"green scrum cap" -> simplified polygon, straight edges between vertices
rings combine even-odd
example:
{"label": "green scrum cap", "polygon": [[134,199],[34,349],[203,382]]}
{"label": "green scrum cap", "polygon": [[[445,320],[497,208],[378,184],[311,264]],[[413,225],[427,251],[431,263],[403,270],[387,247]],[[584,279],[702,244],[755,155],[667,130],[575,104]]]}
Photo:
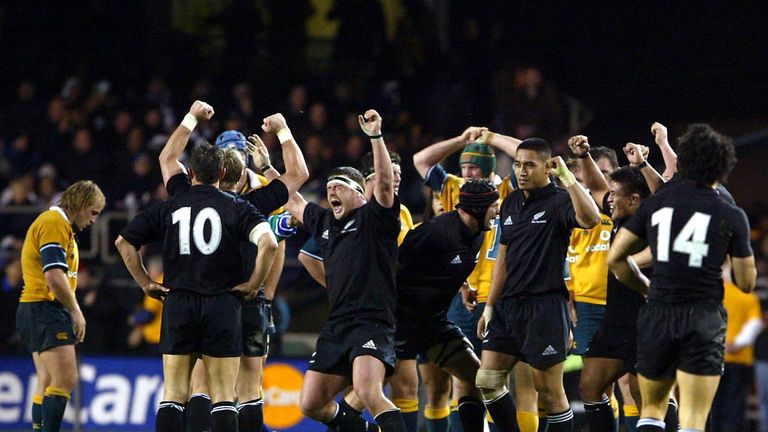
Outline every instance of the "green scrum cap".
{"label": "green scrum cap", "polygon": [[473,164],[480,167],[484,177],[489,177],[495,172],[496,164],[496,159],[493,150],[486,144],[476,142],[472,142],[465,147],[460,156],[460,165],[467,164]]}

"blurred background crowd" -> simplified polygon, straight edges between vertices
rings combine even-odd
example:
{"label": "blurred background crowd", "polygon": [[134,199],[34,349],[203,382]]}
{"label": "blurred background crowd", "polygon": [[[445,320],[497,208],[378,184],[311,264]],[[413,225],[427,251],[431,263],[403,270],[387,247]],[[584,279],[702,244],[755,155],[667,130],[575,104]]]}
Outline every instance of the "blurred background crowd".
{"label": "blurred background crowd", "polygon": [[[464,2],[441,0],[261,0],[245,2],[180,0],[169,2],[136,1],[129,8],[83,2],[40,4],[21,0],[0,6],[0,277],[0,354],[22,354],[14,329],[15,307],[22,284],[19,253],[26,229],[38,212],[49,207],[68,184],[85,177],[97,181],[107,196],[106,218],[81,236],[82,259],[78,292],[88,323],[88,336],[80,352],[95,354],[145,354],[154,337],[152,310],[117,258],[111,242],[130,217],[148,204],[165,198],[156,156],[195,98],[212,104],[217,114],[200,129],[198,138],[213,141],[222,130],[237,129],[245,134],[258,133],[263,117],[281,111],[302,148],[311,176],[303,191],[318,200],[322,195],[326,170],[337,165],[357,166],[370,145],[359,133],[356,115],[373,106],[383,115],[386,144],[403,157],[401,199],[417,216],[425,206],[425,191],[410,159],[417,150],[476,125],[523,139],[534,135],[548,139],[559,154],[565,154],[567,137],[579,132],[590,136],[590,142],[619,149],[628,141],[651,143],[650,126],[654,120],[668,124],[672,144],[687,122],[705,121],[737,139],[740,161],[729,188],[750,216],[759,274],[757,293],[768,307],[768,215],[764,172],[768,123],[768,83],[764,80],[768,47],[757,12],[723,6],[699,5],[669,10],[653,6],[620,11],[576,4],[555,12],[537,6],[505,1]],[[289,240],[288,260],[278,292],[279,327],[284,331],[317,331],[326,307],[325,294],[295,261],[296,251],[306,237],[301,234]],[[768,365],[767,331],[756,340],[755,358]],[[278,170],[283,170],[276,136],[263,136]],[[162,265],[151,250],[146,260],[151,273],[162,275]],[[510,162],[501,158],[499,175],[509,174]],[[449,172],[458,168],[456,159],[445,161]],[[651,163],[661,163],[660,154],[652,154]]]}

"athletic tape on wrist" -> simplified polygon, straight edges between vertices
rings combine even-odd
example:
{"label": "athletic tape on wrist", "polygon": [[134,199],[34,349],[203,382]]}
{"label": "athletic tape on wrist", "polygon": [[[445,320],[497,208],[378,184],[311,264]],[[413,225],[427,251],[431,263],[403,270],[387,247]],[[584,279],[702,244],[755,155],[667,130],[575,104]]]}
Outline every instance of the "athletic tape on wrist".
{"label": "athletic tape on wrist", "polygon": [[192,114],[188,113],[187,113],[180,125],[185,127],[191,131],[193,131],[198,123],[198,121]]}
{"label": "athletic tape on wrist", "polygon": [[574,185],[577,181],[573,173],[569,171],[567,167],[559,167],[555,169],[555,173],[562,183],[566,188]]}
{"label": "athletic tape on wrist", "polygon": [[294,140],[294,139],[290,130],[286,127],[279,130],[277,133],[278,138],[281,144],[283,144],[288,141],[290,140]]}

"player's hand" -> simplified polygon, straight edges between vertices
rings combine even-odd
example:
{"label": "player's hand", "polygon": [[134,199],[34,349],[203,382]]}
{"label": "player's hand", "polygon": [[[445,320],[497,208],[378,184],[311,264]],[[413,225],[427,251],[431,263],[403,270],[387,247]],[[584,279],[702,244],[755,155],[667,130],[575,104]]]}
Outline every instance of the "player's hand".
{"label": "player's hand", "polygon": [[464,282],[461,287],[460,290],[462,302],[466,309],[470,312],[474,311],[477,306],[477,289],[471,288],[467,282]]}
{"label": "player's hand", "polygon": [[277,113],[267,117],[263,119],[262,130],[268,133],[276,133],[282,129],[287,128],[287,123],[283,115],[279,113]]}
{"label": "player's hand", "polygon": [[267,166],[271,166],[271,163],[268,150],[265,144],[257,134],[253,134],[247,138],[247,142],[246,145],[248,153],[254,161],[256,161],[259,168]]}
{"label": "player's hand", "polygon": [[651,132],[654,136],[655,143],[660,146],[668,143],[668,132],[666,127],[662,124],[658,122],[654,122],[651,127]]}
{"label": "player's hand", "polygon": [[464,142],[471,142],[476,141],[482,137],[483,133],[489,133],[489,129],[486,127],[482,127],[470,126],[462,133],[461,137]]}
{"label": "player's hand", "polygon": [[586,136],[582,135],[578,135],[571,137],[568,141],[568,145],[571,151],[575,156],[580,158],[585,157],[588,153],[590,149],[590,145]]}
{"label": "player's hand", "polygon": [[636,166],[640,164],[645,161],[649,151],[648,147],[633,143],[627,143],[623,149],[626,156],[628,160],[631,165]]}
{"label": "player's hand", "polygon": [[361,128],[364,133],[369,136],[376,136],[381,134],[382,119],[378,112],[372,109],[368,109],[363,115],[358,115],[358,120]]}
{"label": "player's hand", "polygon": [[493,146],[493,140],[496,134],[496,133],[490,131],[485,128],[483,129],[486,129],[482,131],[479,137],[474,140],[475,142],[488,145]]}
{"label": "player's hand", "polygon": [[79,308],[74,311],[71,311],[72,322],[74,335],[77,342],[82,343],[84,340],[86,328],[86,322],[81,310]]}
{"label": "player's hand", "polygon": [[565,162],[561,156],[556,156],[551,158],[546,161],[546,167],[548,171],[549,175],[554,176],[558,178],[563,169],[569,171]]}
{"label": "player's hand", "polygon": [[165,297],[168,293],[169,289],[157,283],[152,282],[143,287],[142,285],[142,290],[150,297],[158,300],[163,301]]}
{"label": "player's hand", "polygon": [[493,311],[493,307],[487,304],[481,316],[478,320],[477,329],[477,336],[480,340],[484,340],[488,334],[488,326],[492,318]]}
{"label": "player's hand", "polygon": [[214,110],[212,106],[202,101],[196,100],[192,105],[189,111],[189,113],[195,117],[199,121],[206,120],[210,120],[214,114]]}
{"label": "player's hand", "polygon": [[244,283],[236,286],[230,289],[230,292],[246,301],[252,300],[257,297],[258,289],[252,289],[249,285]]}

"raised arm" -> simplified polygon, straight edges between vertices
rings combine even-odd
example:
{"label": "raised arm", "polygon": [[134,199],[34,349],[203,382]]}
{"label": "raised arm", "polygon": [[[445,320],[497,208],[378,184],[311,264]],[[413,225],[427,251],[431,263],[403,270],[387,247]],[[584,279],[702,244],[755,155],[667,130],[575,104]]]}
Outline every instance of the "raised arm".
{"label": "raised arm", "polygon": [[440,162],[451,154],[461,150],[471,141],[477,140],[484,132],[488,132],[488,129],[484,127],[472,127],[467,128],[461,135],[431,145],[414,154],[413,159],[414,166],[422,178],[425,178],[430,168]]}
{"label": "raised arm", "polygon": [[662,174],[662,176],[667,182],[671,179],[677,171],[677,157],[668,140],[668,132],[666,127],[660,123],[656,122],[651,127],[651,132],[654,136],[654,140],[661,151],[665,164],[665,169]]}
{"label": "raised arm", "polygon": [[265,178],[270,181],[280,177],[280,173],[272,166],[270,159],[268,150],[265,144],[257,134],[253,134],[247,138],[247,151],[256,167],[260,169]]}
{"label": "raised arm", "polygon": [[193,103],[181,124],[176,129],[170,137],[159,155],[159,159],[164,185],[173,176],[182,172],[183,168],[179,159],[187,144],[192,132],[199,121],[208,120],[214,115],[214,111],[212,107],[204,102],[198,100]]}
{"label": "raised arm", "polygon": [[623,150],[631,166],[638,166],[641,170],[642,175],[645,179],[651,193],[655,193],[658,188],[665,182],[664,178],[647,162],[646,158],[648,154],[648,147],[632,143],[627,143]]}
{"label": "raised arm", "polygon": [[302,153],[287,125],[285,118],[282,114],[277,113],[263,119],[262,130],[269,133],[276,133],[281,144],[285,171],[279,178],[286,186],[290,195],[296,192],[304,183],[308,179],[309,175],[306,163]]}
{"label": "raised arm", "polygon": [[364,115],[359,116],[359,123],[362,130],[371,140],[375,175],[374,178],[374,195],[377,202],[384,208],[391,208],[394,204],[394,176],[390,157],[381,133],[381,128],[382,120],[379,114],[373,109],[369,109]]}
{"label": "raised arm", "polygon": [[602,209],[605,195],[609,193],[609,185],[596,163],[589,153],[590,145],[586,136],[580,135],[569,138],[568,144],[571,151],[577,158],[578,162],[583,178],[584,185],[589,191],[594,201],[604,212],[609,209]]}
{"label": "raised arm", "polygon": [[481,135],[477,140],[477,142],[484,143],[505,153],[511,157],[514,158],[518,146],[522,141],[513,137],[489,131],[483,131]]}
{"label": "raised arm", "polygon": [[600,214],[597,206],[595,202],[583,186],[576,181],[575,177],[567,167],[562,157],[556,156],[547,160],[547,166],[550,174],[558,177],[570,196],[574,209],[577,223],[583,228],[591,228],[600,223]]}
{"label": "raised arm", "polygon": [[307,202],[300,193],[296,192],[291,195],[288,201],[285,205],[286,210],[298,221],[303,224],[303,218],[304,212]]}

